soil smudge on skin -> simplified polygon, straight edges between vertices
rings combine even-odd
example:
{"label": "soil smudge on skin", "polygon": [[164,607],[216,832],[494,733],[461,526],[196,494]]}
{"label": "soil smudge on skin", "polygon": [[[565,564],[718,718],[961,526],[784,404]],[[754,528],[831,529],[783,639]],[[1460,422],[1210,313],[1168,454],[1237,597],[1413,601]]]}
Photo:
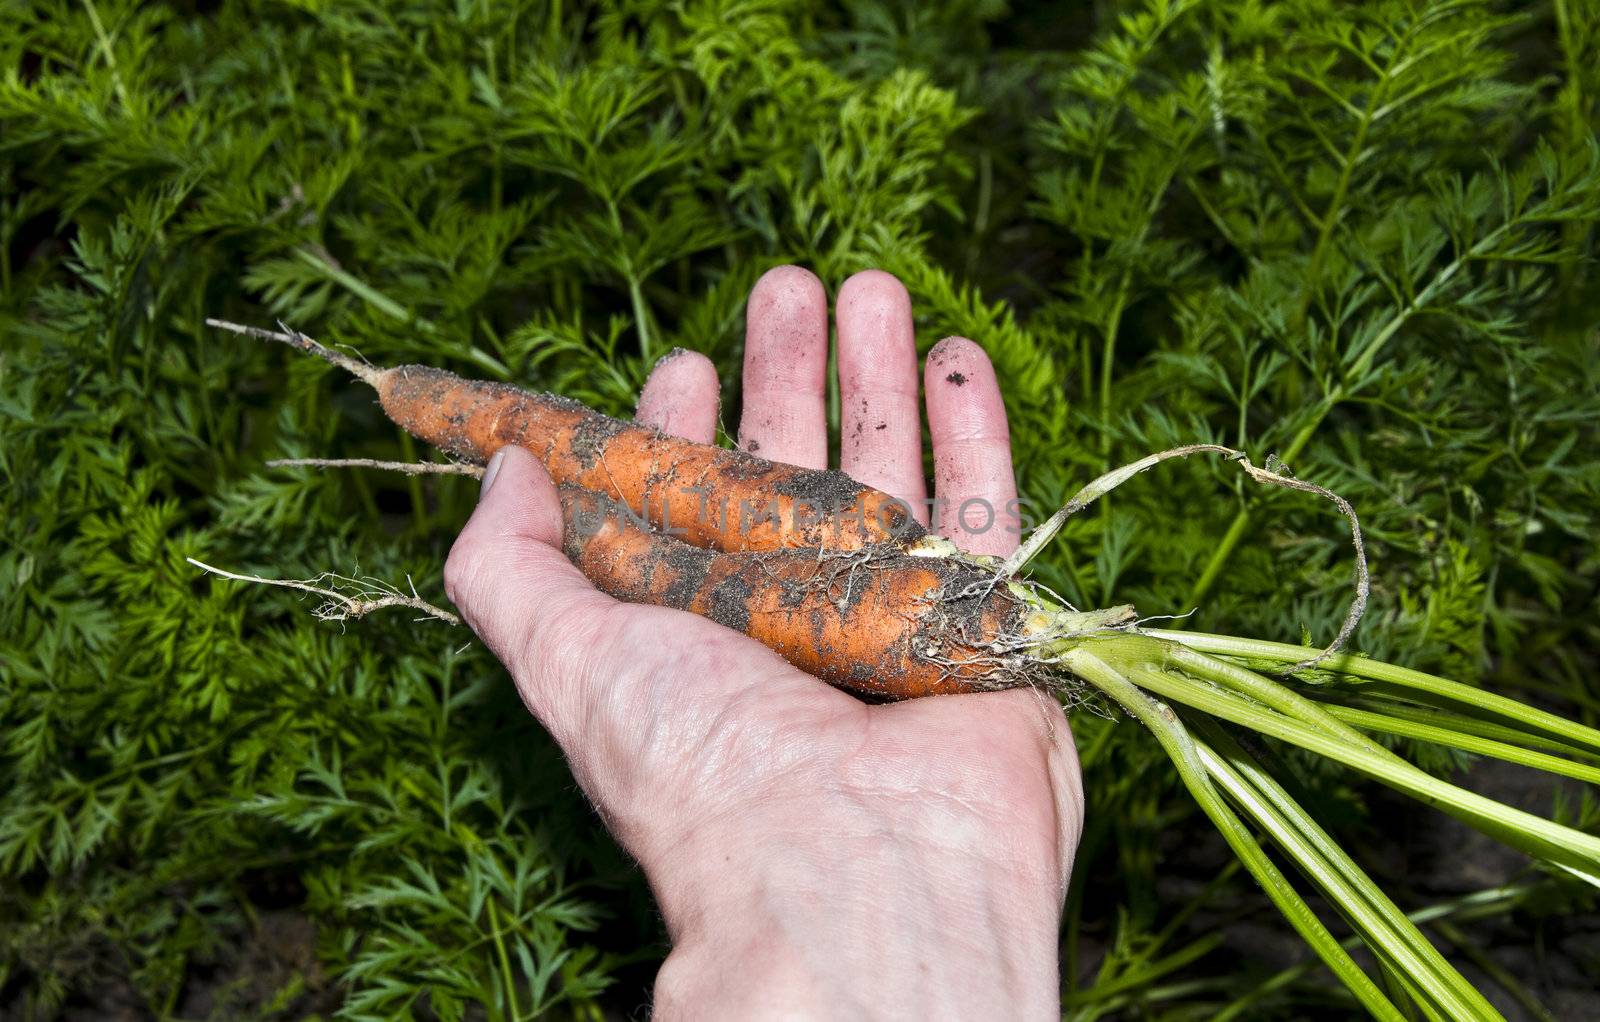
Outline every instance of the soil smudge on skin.
{"label": "soil smudge on skin", "polygon": [[952,372],[945,377],[946,381],[953,384],[958,387],[963,386],[967,381],[966,376],[959,372]]}

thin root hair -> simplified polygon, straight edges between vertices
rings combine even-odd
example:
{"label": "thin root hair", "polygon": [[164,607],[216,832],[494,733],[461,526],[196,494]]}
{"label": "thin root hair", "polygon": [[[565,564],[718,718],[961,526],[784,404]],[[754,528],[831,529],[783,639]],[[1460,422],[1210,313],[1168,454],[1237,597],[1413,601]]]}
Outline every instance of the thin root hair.
{"label": "thin root hair", "polygon": [[316,356],[351,373],[376,388],[384,371],[358,359],[329,348],[310,337],[281,323],[282,333],[215,318],[205,319],[206,325],[255,338],[280,342]]}
{"label": "thin root hair", "polygon": [[[208,573],[232,580],[287,588],[323,597],[325,602],[314,612],[320,620],[337,621],[363,617],[371,613],[392,607],[407,607],[453,626],[459,626],[462,622],[458,616],[422,599],[417,592],[409,574],[406,579],[411,596],[388,582],[370,578],[361,579],[330,572],[305,580],[279,579],[233,572],[216,567],[189,556],[187,562]],[[353,594],[330,587],[341,584],[356,589]]]}

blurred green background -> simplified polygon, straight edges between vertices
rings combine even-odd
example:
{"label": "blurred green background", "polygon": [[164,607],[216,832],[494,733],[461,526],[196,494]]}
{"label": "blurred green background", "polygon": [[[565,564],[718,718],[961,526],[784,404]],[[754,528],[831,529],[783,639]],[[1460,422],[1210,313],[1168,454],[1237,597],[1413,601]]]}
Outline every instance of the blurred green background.
{"label": "blurred green background", "polygon": [[[641,876],[604,834],[549,740],[522,712],[498,665],[464,633],[399,612],[341,625],[316,620],[314,599],[202,577],[184,557],[276,577],[369,576],[442,600],[439,568],[476,495],[472,480],[269,470],[270,457],[427,457],[379,415],[369,392],[319,363],[203,327],[205,316],[293,327],[381,362],[417,361],[559,391],[624,415],[654,359],[675,345],[707,352],[725,376],[724,424],[736,423],[744,296],[762,270],[787,261],[812,267],[831,288],[866,266],[896,272],[913,293],[921,345],[962,333],[988,348],[1006,392],[1024,495],[1048,509],[1101,469],[1176,443],[1211,440],[1270,454],[1355,502],[1371,543],[1375,594],[1357,648],[1492,687],[1594,723],[1599,713],[1600,300],[1595,299],[1600,11],[1584,0],[1521,4],[1454,0],[1110,0],[1083,4],[637,0],[600,6],[518,0],[285,0],[274,2],[0,0],[0,919],[0,1016],[22,1018],[641,1017],[664,940]],[[1309,957],[1193,808],[1143,731],[1084,710],[1074,720],[1088,780],[1089,824],[1063,928],[1065,1012],[1075,1018],[1349,1017],[1354,1004]],[[1081,605],[1127,601],[1213,631],[1292,641],[1330,638],[1349,595],[1348,537],[1321,501],[1251,489],[1221,467],[1182,462],[1143,477],[1071,523],[1038,572]],[[1408,909],[1434,906],[1430,932],[1512,1016],[1590,1015],[1600,947],[1593,897],[1309,759],[1262,747],[1296,792]],[[1593,828],[1589,797],[1516,772],[1474,770],[1468,785]],[[1468,769],[1466,757],[1408,744],[1430,770]]]}

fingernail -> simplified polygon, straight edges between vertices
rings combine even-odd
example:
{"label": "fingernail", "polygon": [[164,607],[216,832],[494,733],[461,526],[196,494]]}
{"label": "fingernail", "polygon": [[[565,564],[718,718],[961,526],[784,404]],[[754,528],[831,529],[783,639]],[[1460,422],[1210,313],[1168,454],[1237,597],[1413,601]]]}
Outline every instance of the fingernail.
{"label": "fingernail", "polygon": [[487,495],[500,469],[505,453],[505,449],[501,448],[492,455],[487,464],[481,482],[480,499]]}

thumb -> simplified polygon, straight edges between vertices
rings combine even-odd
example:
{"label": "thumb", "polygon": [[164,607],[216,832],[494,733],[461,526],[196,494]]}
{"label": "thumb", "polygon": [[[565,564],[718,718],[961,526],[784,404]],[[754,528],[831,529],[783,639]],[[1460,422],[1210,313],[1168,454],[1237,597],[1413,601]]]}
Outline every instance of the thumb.
{"label": "thumb", "polygon": [[580,699],[593,666],[592,652],[605,618],[616,602],[596,590],[561,552],[563,521],[558,491],[539,460],[524,448],[508,445],[494,453],[485,471],[478,505],[452,547],[444,569],[445,591],[474,632],[510,671],[527,706],[562,745],[581,719]]}

